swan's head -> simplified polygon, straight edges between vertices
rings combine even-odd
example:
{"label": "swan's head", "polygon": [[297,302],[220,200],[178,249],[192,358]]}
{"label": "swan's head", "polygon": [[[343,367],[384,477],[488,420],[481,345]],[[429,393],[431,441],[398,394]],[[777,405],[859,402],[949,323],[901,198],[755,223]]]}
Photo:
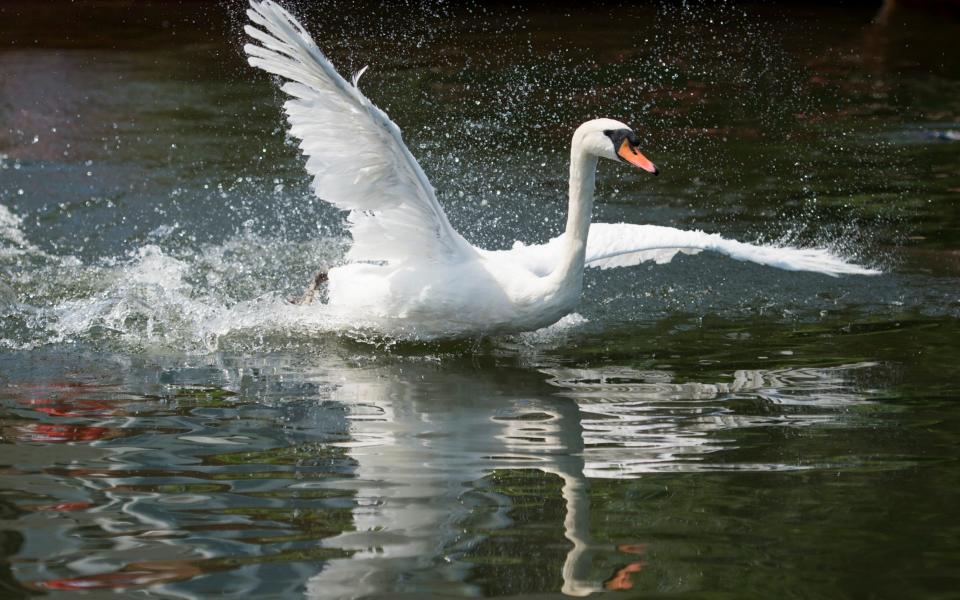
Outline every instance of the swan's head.
{"label": "swan's head", "polygon": [[594,155],[612,160],[631,164],[655,175],[659,173],[655,165],[638,150],[640,140],[632,130],[625,124],[612,119],[595,119],[585,123],[576,130],[573,141],[574,146]]}

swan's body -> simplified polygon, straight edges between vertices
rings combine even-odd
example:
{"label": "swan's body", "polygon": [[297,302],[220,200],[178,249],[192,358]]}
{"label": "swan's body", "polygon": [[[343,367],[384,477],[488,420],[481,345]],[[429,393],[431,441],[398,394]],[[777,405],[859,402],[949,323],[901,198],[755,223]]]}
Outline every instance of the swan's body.
{"label": "swan's body", "polygon": [[250,18],[260,29],[248,25],[245,29],[260,45],[246,44],[250,64],[289,80],[281,88],[294,98],[285,103],[292,135],[300,139],[317,196],[349,212],[348,221],[353,242],[345,264],[328,271],[328,304],[332,308],[382,330],[421,337],[449,336],[531,330],[550,325],[575,309],[581,296],[584,267],[605,268],[636,265],[644,261],[668,262],[677,252],[692,253],[708,250],[784,269],[813,271],[832,275],[877,273],[845,262],[826,251],[754,246],[695,231],[645,225],[591,223],[596,168],[600,157],[633,164],[656,174],[656,167],[636,150],[636,138],[623,122],[600,118],[583,124],[574,133],[571,152],[568,222],[564,233],[543,245],[527,246],[517,242],[512,250],[488,251],[471,246],[450,224],[424,172],[403,143],[398,127],[357,89],[357,74],[351,83],[342,78],[295,19],[274,2],[251,0]]}

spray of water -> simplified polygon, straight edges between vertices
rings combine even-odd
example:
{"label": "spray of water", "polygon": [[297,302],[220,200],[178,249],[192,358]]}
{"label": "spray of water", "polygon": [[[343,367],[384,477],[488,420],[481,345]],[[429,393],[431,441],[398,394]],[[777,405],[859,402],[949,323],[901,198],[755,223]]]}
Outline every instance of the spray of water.
{"label": "spray of water", "polygon": [[[322,46],[345,74],[370,64],[360,86],[404,128],[406,141],[433,181],[454,226],[472,242],[487,248],[507,247],[516,239],[539,243],[560,232],[566,207],[566,165],[570,131],[587,118],[610,115],[634,124],[658,163],[671,175],[656,186],[620,169],[601,172],[597,219],[693,226],[746,238],[834,248],[853,258],[864,245],[855,225],[869,218],[855,202],[837,203],[831,199],[856,192],[862,180],[828,168],[817,148],[862,152],[865,144],[846,143],[850,131],[830,125],[831,95],[810,95],[810,71],[790,57],[756,16],[738,7],[674,6],[620,8],[589,21],[562,24],[578,17],[519,8],[508,17],[482,6],[413,2],[403,12],[385,8],[357,12],[347,4],[293,6]],[[193,96],[185,99],[181,89],[134,88],[135,99],[169,116],[147,125],[147,116],[83,115],[102,128],[75,132],[64,177],[94,187],[73,201],[38,207],[25,176],[39,173],[38,156],[2,157],[0,167],[15,185],[0,194],[0,302],[4,315],[0,343],[9,348],[88,340],[137,346],[158,345],[202,352],[235,342],[269,347],[280,339],[338,333],[387,344],[360,321],[345,322],[320,304],[304,307],[288,304],[317,269],[337,264],[348,241],[339,214],[310,194],[296,147],[284,138],[279,96],[266,78],[254,79],[238,59],[228,82],[216,81],[205,89],[184,75]],[[584,310],[554,328],[565,334],[582,326],[661,317],[675,311],[738,314],[778,305],[818,310],[817,299],[792,277],[726,264],[722,276],[708,264],[694,269],[683,258],[669,268],[594,274],[588,280]],[[185,105],[220,109],[201,117],[210,137],[199,142],[178,110]],[[85,136],[106,149],[103,157],[87,158],[79,145]],[[146,183],[122,189],[126,171],[148,172]],[[237,10],[232,43],[239,59],[242,11]],[[758,161],[743,149],[763,146],[771,153]],[[524,337],[524,344],[554,339],[549,332]],[[759,163],[768,167],[765,181],[750,173]],[[622,31],[610,29],[612,18],[632,24]],[[139,153],[144,164],[123,162],[127,153]],[[739,113],[729,112],[732,95],[743,105]]]}

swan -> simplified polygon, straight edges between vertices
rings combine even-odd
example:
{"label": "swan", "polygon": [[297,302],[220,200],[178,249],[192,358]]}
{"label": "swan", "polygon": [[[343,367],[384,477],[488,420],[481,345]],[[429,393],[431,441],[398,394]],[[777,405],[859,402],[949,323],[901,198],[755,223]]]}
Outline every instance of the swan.
{"label": "swan", "polygon": [[589,120],[574,131],[570,154],[569,209],[565,232],[542,245],[527,245],[517,241],[510,250],[485,250],[473,246],[451,226],[424,171],[401,139],[400,129],[357,88],[364,67],[348,81],[338,73],[297,19],[272,0],[251,0],[245,32],[253,39],[244,46],[249,64],[284,79],[281,89],[291,97],[284,104],[292,136],[299,139],[316,196],[344,210],[353,241],[343,264],[318,275],[306,298],[310,301],[317,285],[326,283],[328,308],[389,335],[424,338],[495,334],[533,330],[551,325],[573,311],[581,298],[585,268],[629,267],[645,261],[667,262],[678,253],[718,252],[732,258],[794,271],[811,271],[830,275],[879,273],[874,270],[843,261],[826,250],[771,247],[746,244],[714,234],[649,225],[590,223],[599,158],[626,164],[657,175],[657,167],[638,149],[639,139],[625,123],[606,118]]}

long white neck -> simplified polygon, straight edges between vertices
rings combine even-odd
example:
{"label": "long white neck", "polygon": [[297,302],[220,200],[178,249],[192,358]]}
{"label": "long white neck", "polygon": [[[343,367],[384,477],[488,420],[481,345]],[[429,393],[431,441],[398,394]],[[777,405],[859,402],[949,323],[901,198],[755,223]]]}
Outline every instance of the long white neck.
{"label": "long white neck", "polygon": [[558,264],[551,276],[559,287],[580,289],[582,282],[585,254],[591,219],[595,187],[596,168],[598,159],[596,155],[584,151],[578,137],[575,137],[571,149],[568,219],[563,239],[562,254]]}

